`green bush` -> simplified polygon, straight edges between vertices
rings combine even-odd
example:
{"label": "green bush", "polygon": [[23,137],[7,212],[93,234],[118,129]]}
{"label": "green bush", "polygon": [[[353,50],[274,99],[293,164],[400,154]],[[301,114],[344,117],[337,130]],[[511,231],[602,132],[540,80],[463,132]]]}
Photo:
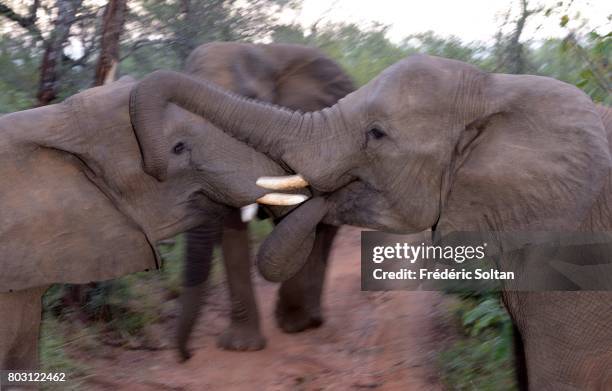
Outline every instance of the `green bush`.
{"label": "green bush", "polygon": [[513,342],[512,322],[496,294],[487,294],[483,296],[473,296],[463,297],[454,311],[460,327],[461,337],[452,347],[441,354],[440,359],[443,375],[443,380],[450,389],[457,390],[509,391],[516,390],[513,356],[512,350]]}
{"label": "green bush", "polygon": [[88,370],[84,364],[73,359],[68,355],[66,350],[67,346],[81,338],[81,336],[76,336],[74,341],[66,341],[62,326],[56,317],[46,314],[41,330],[40,343],[40,353],[42,366],[41,370],[51,372],[63,372],[69,375],[66,383],[50,383],[46,384],[41,388],[44,390],[75,390],[80,388],[83,379],[87,374]]}

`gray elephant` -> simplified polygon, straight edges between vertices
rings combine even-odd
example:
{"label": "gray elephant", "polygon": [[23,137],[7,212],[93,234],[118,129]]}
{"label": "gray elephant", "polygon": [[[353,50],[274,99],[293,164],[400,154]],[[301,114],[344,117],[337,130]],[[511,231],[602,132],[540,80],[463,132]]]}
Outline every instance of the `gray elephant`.
{"label": "gray elephant", "polygon": [[[113,278],[133,272],[157,268],[159,263],[154,244],[158,241],[215,219],[220,219],[232,209],[258,201],[266,203],[271,198],[282,204],[291,204],[307,198],[304,194],[274,195],[253,185],[258,176],[285,174],[284,170],[270,159],[222,132],[205,119],[159,98],[174,88],[163,79],[158,80],[147,78],[146,86],[154,85],[154,90],[142,89],[142,85],[128,79],[79,93],[62,103],[6,115],[0,118],[0,177],[2,181],[0,196],[0,360],[0,369],[34,369],[37,365],[37,344],[41,311],[41,296],[51,283],[85,283]],[[150,143],[145,139],[152,134],[165,141],[163,162],[156,159],[158,180],[143,172],[142,148]],[[280,208],[277,215],[288,208]]]}
{"label": "gray elephant", "polygon": [[[317,110],[333,105],[341,98],[354,90],[353,83],[337,64],[316,49],[298,45],[273,44],[265,45],[229,42],[219,42],[201,45],[187,59],[185,71],[199,78],[209,80],[226,89],[247,97],[306,112]],[[213,248],[216,242],[221,242],[230,295],[231,309],[230,325],[217,340],[221,348],[232,350],[257,350],[264,347],[265,339],[261,334],[257,307],[252,287],[247,225],[241,221],[240,210],[234,209],[225,219],[225,223],[214,221],[187,233],[187,248],[183,291],[179,300],[181,307],[177,337],[181,357],[186,360],[189,356],[187,343],[202,303],[202,293],[210,268]],[[307,264],[295,277],[283,283],[279,291],[276,313],[278,325],[286,332],[295,332],[320,325],[322,321],[320,302],[327,259],[337,228],[326,224],[320,224],[317,228],[315,243]]]}
{"label": "gray elephant", "polygon": [[[554,79],[525,75],[489,74],[463,62],[428,56],[412,56],[395,64],[365,86],[342,99],[333,107],[305,114],[255,102],[219,90],[187,76],[166,72],[155,75],[176,85],[179,92],[191,85],[190,93],[172,95],[177,102],[192,102],[189,109],[301,175],[315,190],[330,193],[303,203],[281,222],[263,244],[258,255],[258,268],[269,280],[284,281],[302,267],[291,256],[321,221],[331,224],[349,224],[394,232],[417,232],[432,228],[441,235],[457,231],[597,231],[612,229],[609,200],[612,181],[610,147],[601,117],[592,101],[579,89]],[[523,348],[520,364],[527,371],[520,384],[534,390],[601,390],[609,386],[612,363],[612,293],[592,291],[576,292],[506,292],[502,296],[518,332],[517,338]],[[165,151],[164,143],[149,136],[150,145],[145,150],[145,170],[157,176]],[[282,180],[273,187],[283,188]],[[285,182],[288,189],[294,178]]]}

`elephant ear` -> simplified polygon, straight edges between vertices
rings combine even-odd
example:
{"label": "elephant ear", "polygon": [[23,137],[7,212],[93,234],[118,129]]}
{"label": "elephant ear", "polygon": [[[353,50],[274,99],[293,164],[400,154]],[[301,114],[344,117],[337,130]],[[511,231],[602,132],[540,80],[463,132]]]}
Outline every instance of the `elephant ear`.
{"label": "elephant ear", "polygon": [[0,203],[3,209],[3,217],[0,229],[0,269],[0,293],[56,283],[86,283],[105,280],[157,267],[156,251],[141,228],[112,202],[88,176],[87,169],[79,159],[56,150],[41,148],[29,152],[29,157],[21,156],[19,165],[2,164],[0,175],[9,174],[12,186],[5,186],[0,195]]}
{"label": "elephant ear", "polygon": [[138,144],[130,128],[128,106],[131,83],[117,82],[107,86],[90,89],[72,97],[63,103],[12,114],[2,118],[2,125],[11,131],[0,132],[0,178],[7,178],[0,192],[1,217],[0,234],[0,293],[56,283],[84,283],[109,279],[139,271],[157,268],[157,254],[144,229],[105,192],[103,184],[105,173],[123,172],[122,178],[134,178],[128,174],[142,172]]}
{"label": "elephant ear", "polygon": [[[457,141],[451,170],[443,189],[443,202],[440,219],[437,225],[438,236],[454,231],[487,230],[505,231],[512,230],[553,230],[576,229],[584,219],[603,184],[611,163],[606,134],[593,104],[589,98],[573,86],[551,79],[533,76],[489,75],[483,90],[481,106],[485,111],[468,125]],[[459,101],[470,102],[470,107],[475,107],[473,100],[467,98]]]}
{"label": "elephant ear", "polygon": [[190,74],[203,79],[211,81],[228,90],[246,97],[272,103],[275,99],[275,86],[278,70],[275,62],[269,58],[259,45],[231,42],[214,42],[199,46],[191,53],[186,62],[185,71]]}
{"label": "elephant ear", "polygon": [[262,45],[269,57],[277,64],[278,71],[276,76],[275,97],[274,103],[284,107],[305,112],[316,111],[333,105],[340,99],[355,90],[354,82],[339,65],[317,49],[299,45],[280,44]]}

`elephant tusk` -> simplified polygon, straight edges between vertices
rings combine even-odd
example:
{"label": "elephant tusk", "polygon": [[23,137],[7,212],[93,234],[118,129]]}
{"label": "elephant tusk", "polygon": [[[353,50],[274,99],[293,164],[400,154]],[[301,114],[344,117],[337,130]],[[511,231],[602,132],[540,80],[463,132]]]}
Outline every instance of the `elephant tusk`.
{"label": "elephant tusk", "polygon": [[257,179],[256,184],[260,187],[267,189],[274,190],[293,190],[303,188],[308,186],[309,184],[301,175],[297,174],[297,175],[282,176],[268,177],[261,177]]}
{"label": "elephant tusk", "polygon": [[261,204],[283,206],[287,206],[296,205],[306,201],[309,197],[304,195],[298,194],[269,193],[258,199],[257,198],[257,202]]}

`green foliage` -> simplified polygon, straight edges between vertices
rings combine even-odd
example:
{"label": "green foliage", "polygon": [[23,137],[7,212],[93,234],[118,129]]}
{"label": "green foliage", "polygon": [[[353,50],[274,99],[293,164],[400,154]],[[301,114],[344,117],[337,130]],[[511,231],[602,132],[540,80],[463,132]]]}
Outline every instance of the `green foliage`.
{"label": "green foliage", "polygon": [[[156,69],[179,69],[190,52],[200,44],[216,40],[239,40],[250,41],[264,37],[272,31],[280,11],[285,7],[294,5],[294,0],[188,0],[174,1],[152,0],[129,0],[128,5],[128,14],[121,42],[121,62],[118,75],[128,74],[140,77]],[[0,53],[0,114],[32,107],[35,103],[41,62],[44,48],[39,36],[0,15]],[[99,2],[83,1],[77,10],[78,21],[72,25],[67,45],[59,61],[57,102],[92,85],[100,46],[100,24],[103,8]],[[36,27],[45,38],[51,35],[57,15],[56,0],[41,0]],[[28,7],[16,0],[3,2],[25,15]]]}
{"label": "green foliage", "polygon": [[376,25],[370,29],[364,31],[354,24],[329,24],[321,28],[312,28],[310,33],[306,34],[299,26],[284,26],[276,30],[272,36],[274,42],[302,44],[318,47],[329,56],[337,61],[354,79],[358,86],[363,85],[380,73],[384,69],[403,58],[407,55],[407,51],[389,41],[386,35],[387,27],[382,25]]}
{"label": "green foliage", "polygon": [[132,6],[128,24],[133,38],[124,40],[122,52],[133,53],[135,59],[122,70],[138,76],[157,68],[180,68],[191,51],[201,44],[214,41],[251,41],[269,34],[276,22],[279,11],[293,2],[286,0],[189,0],[176,1],[154,0],[139,0]]}
{"label": "green foliage", "polygon": [[472,390],[511,391],[517,389],[514,375],[512,349],[512,324],[510,318],[501,304],[497,296],[487,295],[464,298],[459,302],[455,311],[455,315],[459,322],[461,338],[450,348],[439,356],[442,369],[444,382],[453,390]]}
{"label": "green foliage", "polygon": [[486,47],[480,44],[474,43],[466,43],[456,36],[452,36],[445,38],[435,34],[432,30],[424,33],[415,34],[408,37],[403,41],[402,45],[408,53],[412,53],[417,52],[473,63],[478,65],[482,61],[486,54]]}
{"label": "green foliage", "polygon": [[75,390],[82,389],[82,379],[88,374],[88,370],[84,364],[70,357],[66,351],[69,344],[65,339],[64,333],[62,331],[63,327],[56,317],[46,315],[41,329],[40,344],[40,358],[43,371],[54,372],[63,372],[68,375],[67,382],[62,384],[58,383],[47,383],[43,385],[42,390]]}
{"label": "green foliage", "polygon": [[565,27],[569,21],[569,19],[568,15],[563,15],[561,18],[560,25],[561,27]]}
{"label": "green foliage", "polygon": [[[492,297],[486,297],[473,308],[465,312],[462,317],[462,324],[472,337],[476,337],[482,335],[486,329],[490,328],[499,330],[501,335],[506,336],[510,336],[512,332],[512,325],[507,313],[500,303],[498,298]],[[507,344],[502,343],[496,351],[496,356],[501,357],[505,356],[509,353]]]}
{"label": "green foliage", "polygon": [[[489,71],[503,72],[498,63],[499,50],[504,50],[505,46],[491,47],[476,43],[466,43],[457,37],[441,37],[430,31],[409,36],[396,45],[386,37],[387,27],[382,25],[376,25],[369,29],[363,29],[353,24],[329,24],[322,26],[313,26],[308,32],[297,26],[279,26],[272,35],[273,42],[303,44],[318,47],[335,60],[353,77],[358,86],[365,84],[385,69],[410,54],[421,53],[455,59],[471,63]],[[528,73],[552,77],[575,85],[582,89],[597,102],[612,104],[611,81],[612,77],[609,62],[612,57],[611,32],[604,36],[592,31],[582,36],[571,35],[563,39],[549,39],[524,47],[523,51],[528,68]]]}
{"label": "green foliage", "polygon": [[[87,291],[88,297],[85,303],[85,307],[78,310],[87,316],[91,326],[104,328],[106,332],[115,332],[121,335],[127,336],[140,334],[147,326],[160,320],[159,308],[160,302],[177,298],[180,292],[182,281],[185,248],[186,244],[183,235],[179,235],[173,239],[159,245],[158,250],[163,259],[162,267],[159,271],[143,272],[136,273],[109,281],[97,283],[95,287]],[[47,291],[43,298],[43,306],[47,314],[55,319],[61,319],[72,318],[74,309],[64,306],[65,290],[65,285],[55,284]],[[256,243],[262,240],[271,230],[271,223],[267,221],[258,221],[251,224],[252,240]],[[210,285],[215,285],[222,280],[221,276],[220,253],[216,251],[209,280]]]}
{"label": "green foliage", "polygon": [[[387,27],[379,24],[365,30],[353,24],[329,24],[322,26],[315,25],[306,31],[297,26],[280,26],[272,36],[274,41],[305,44],[320,47],[331,57],[337,60],[353,77],[358,85],[363,85],[387,67],[408,55],[415,53],[425,53],[472,63],[488,71],[499,72],[511,71],[509,62],[521,62],[521,72],[552,77],[573,84],[582,89],[595,101],[610,105],[612,101],[612,73],[609,62],[612,57],[611,33],[602,34],[585,29],[586,21],[580,19],[579,13],[571,17],[566,14],[567,4],[560,2],[548,8],[526,8],[522,23],[528,23],[532,15],[541,13],[568,30],[566,37],[536,41],[525,39],[525,43],[518,41],[516,30],[508,34],[497,33],[494,46],[464,42],[458,37],[441,37],[430,31],[406,37],[401,43],[395,44],[386,37]],[[577,20],[580,27],[569,31],[569,21]]]}
{"label": "green foliage", "polygon": [[34,104],[34,95],[37,87],[38,57],[39,55],[37,50],[28,45],[24,36],[11,36],[6,34],[0,36],[0,114],[7,113],[28,108]]}
{"label": "green foliage", "polygon": [[328,24],[324,26],[313,26],[308,34],[298,26],[279,26],[272,35],[273,42],[301,44],[317,47],[339,63],[354,79],[358,86],[364,85],[382,71],[410,54],[424,53],[476,63],[484,50],[481,46],[462,43],[458,37],[443,38],[430,31],[420,34],[416,34],[408,37],[398,44],[391,42],[387,37],[388,26],[377,24],[368,29],[361,28],[354,24]]}
{"label": "green foliage", "polygon": [[612,104],[612,96],[610,92],[612,88],[612,71],[608,63],[612,57],[612,32],[602,36],[595,32],[591,32],[585,36],[580,38],[569,36],[564,39],[547,39],[536,49],[529,50],[529,60],[532,65],[532,73],[552,77],[575,85],[583,90],[595,101],[610,105]]}
{"label": "green foliage", "polygon": [[[129,12],[121,45],[120,74],[129,74],[138,78],[156,69],[180,69],[190,51],[200,44],[216,40],[230,40],[253,41],[269,38],[273,41],[305,44],[319,47],[338,62],[351,74],[358,85],[363,85],[389,66],[410,54],[426,53],[473,63],[487,70],[504,71],[498,62],[506,48],[510,38],[499,33],[495,47],[463,42],[459,37],[441,37],[430,31],[406,37],[402,42],[394,43],[387,38],[387,26],[376,24],[367,29],[353,24],[339,24],[315,25],[308,29],[295,25],[278,25],[278,11],[285,7],[295,6],[300,1],[274,0],[216,0],[194,1],[130,0]],[[577,85],[597,101],[611,104],[609,61],[611,57],[610,33],[600,34],[594,31],[568,31],[567,39],[551,39],[522,45],[528,73],[550,76]],[[33,44],[31,37],[24,29],[16,28],[0,38],[0,114],[31,107],[35,102],[34,96],[38,83],[38,69],[42,55],[42,46]],[[95,20],[85,16],[84,22],[76,25],[70,39],[82,45],[87,53],[67,53],[62,63],[60,97],[62,99],[91,85],[98,46],[98,40]],[[549,16],[552,22],[566,26],[575,17],[566,15],[562,4],[540,10],[543,14]],[[96,8],[85,4],[79,15],[96,14]],[[13,26],[4,18],[0,18],[0,26]]]}
{"label": "green foliage", "polygon": [[273,228],[272,222],[268,219],[263,220],[255,219],[249,222],[249,230],[251,241],[255,243],[259,243],[265,239],[271,232]]}
{"label": "green foliage", "polygon": [[170,297],[176,297],[179,295],[181,287],[183,271],[183,261],[186,248],[185,235],[178,235],[173,239],[175,243],[171,243],[158,245],[158,251],[163,259],[163,263],[160,276],[161,282],[164,288],[169,291]]}

